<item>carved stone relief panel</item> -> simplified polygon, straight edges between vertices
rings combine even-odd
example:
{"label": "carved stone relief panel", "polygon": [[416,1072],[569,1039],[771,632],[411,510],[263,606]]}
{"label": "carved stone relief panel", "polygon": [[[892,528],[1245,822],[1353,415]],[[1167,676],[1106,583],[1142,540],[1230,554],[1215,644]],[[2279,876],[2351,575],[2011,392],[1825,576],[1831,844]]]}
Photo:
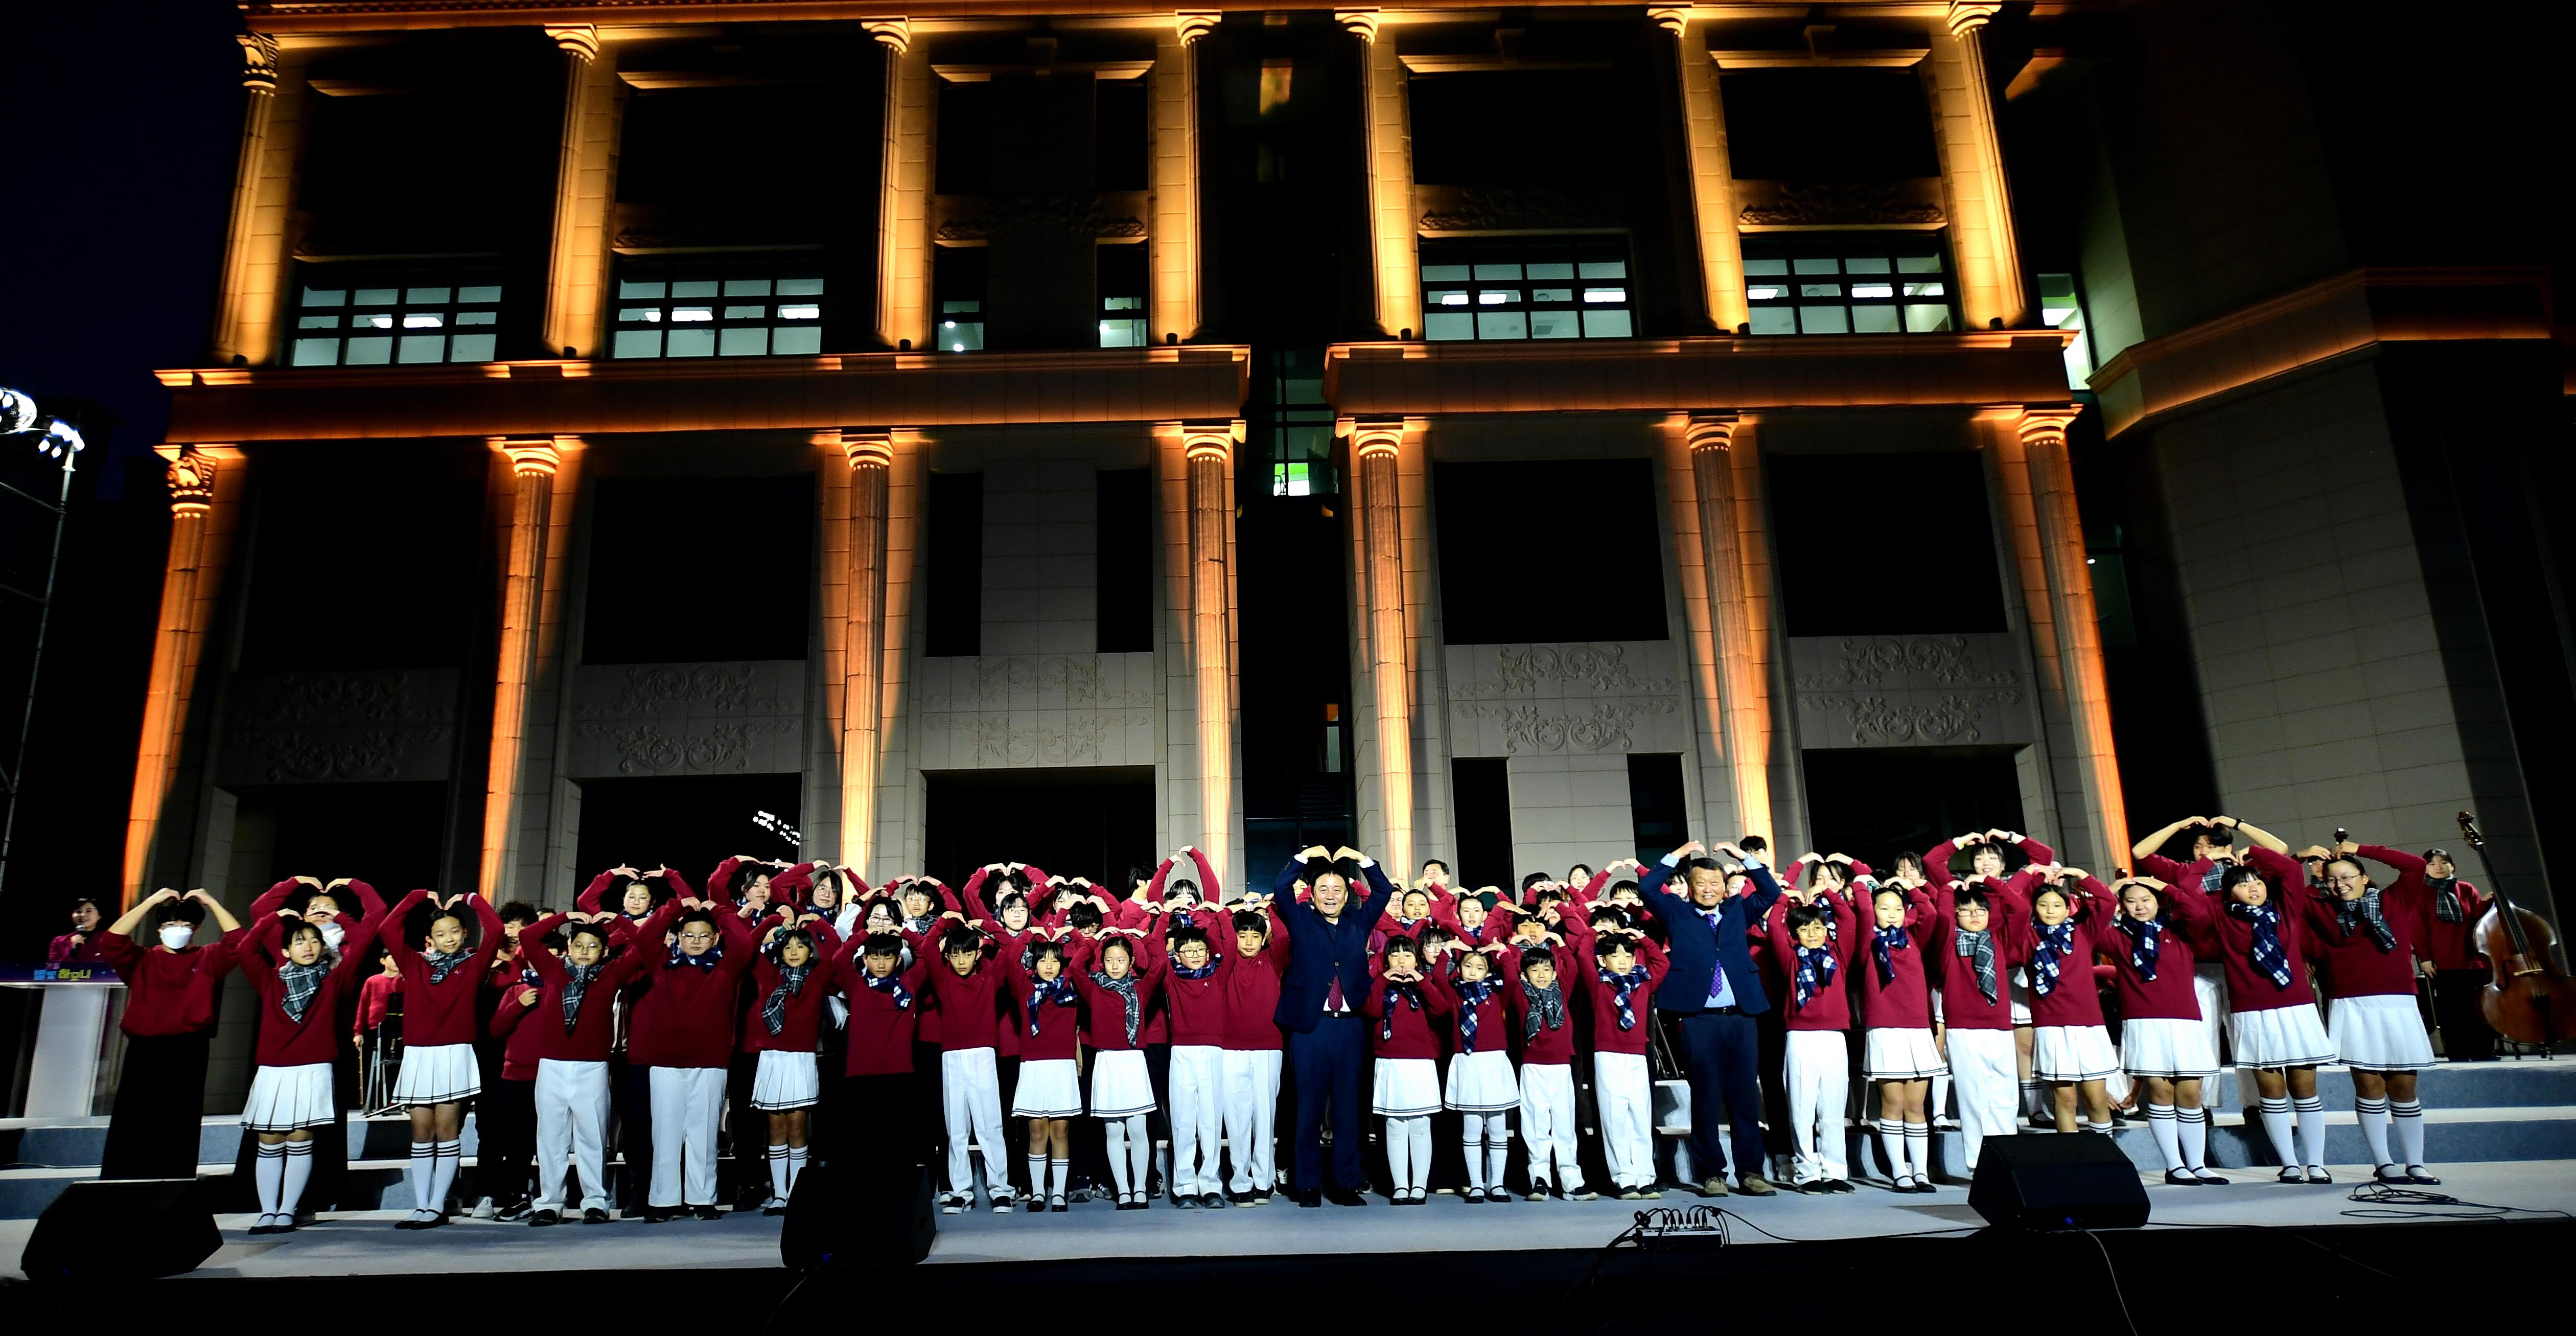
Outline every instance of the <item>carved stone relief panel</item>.
{"label": "carved stone relief panel", "polygon": [[451,670],[378,670],[245,674],[233,685],[234,702],[217,766],[216,783],[229,787],[330,782],[436,781],[451,778],[458,674]]}
{"label": "carved stone relief panel", "polygon": [[2038,722],[2015,638],[2007,632],[1982,634],[1791,638],[1789,657],[1802,746],[1817,748],[2028,743],[2038,738]]}
{"label": "carved stone relief panel", "polygon": [[1454,753],[1465,757],[1546,753],[1614,753],[1684,751],[1690,732],[1685,690],[1673,642],[1641,641],[1596,643],[1450,646],[1446,649]]}
{"label": "carved stone relief panel", "polygon": [[1001,656],[924,659],[918,678],[921,767],[929,770],[1064,766],[1071,767],[1155,765],[1160,760],[1154,723],[1163,699],[1152,653]]}
{"label": "carved stone relief panel", "polygon": [[571,746],[565,771],[575,777],[801,772],[805,673],[803,660],[584,666],[576,672]]}

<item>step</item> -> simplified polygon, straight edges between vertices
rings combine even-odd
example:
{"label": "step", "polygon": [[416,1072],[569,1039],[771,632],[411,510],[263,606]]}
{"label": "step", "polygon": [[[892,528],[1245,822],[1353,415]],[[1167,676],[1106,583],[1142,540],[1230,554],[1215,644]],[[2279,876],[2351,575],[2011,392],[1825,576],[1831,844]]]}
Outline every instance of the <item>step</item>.
{"label": "step", "polygon": [[[0,1119],[0,1167],[95,1168],[101,1163],[109,1118],[103,1117],[52,1120]],[[407,1156],[410,1137],[408,1116],[399,1113],[349,1119],[349,1156],[359,1160]],[[200,1161],[230,1164],[238,1152],[240,1129],[238,1115],[218,1115],[202,1119],[198,1157]],[[469,1156],[475,1153],[478,1139],[473,1113],[467,1112],[462,1135]]]}
{"label": "step", "polygon": [[[2453,1108],[2576,1105],[2576,1059],[2533,1059],[2472,1063],[2442,1063],[2418,1073],[2418,1099],[2428,1107]],[[2350,1111],[2354,1103],[2352,1072],[2338,1064],[2318,1069],[2318,1093],[2330,1109]],[[2253,1103],[2251,1096],[2240,1090],[2239,1073],[2231,1069],[2221,1074],[2217,1092],[2205,1092],[2212,1107],[2240,1107]]]}

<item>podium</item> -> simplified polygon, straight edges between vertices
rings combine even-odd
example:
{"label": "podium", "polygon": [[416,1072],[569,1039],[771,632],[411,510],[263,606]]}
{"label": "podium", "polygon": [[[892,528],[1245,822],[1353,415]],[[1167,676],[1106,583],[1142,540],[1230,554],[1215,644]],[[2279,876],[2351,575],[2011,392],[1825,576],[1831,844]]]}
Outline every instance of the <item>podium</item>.
{"label": "podium", "polygon": [[52,966],[16,964],[0,966],[0,986],[35,993],[34,1043],[26,1071],[23,1117],[34,1119],[82,1118],[92,1115],[92,1102],[111,1036],[110,1016],[124,984],[104,963],[89,962]]}

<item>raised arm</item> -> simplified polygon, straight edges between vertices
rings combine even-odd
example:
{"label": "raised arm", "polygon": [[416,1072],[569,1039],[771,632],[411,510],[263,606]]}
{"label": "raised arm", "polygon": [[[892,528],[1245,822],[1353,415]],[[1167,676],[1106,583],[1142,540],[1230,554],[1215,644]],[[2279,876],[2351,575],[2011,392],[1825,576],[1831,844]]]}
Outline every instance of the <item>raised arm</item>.
{"label": "raised arm", "polygon": [[2151,857],[2158,857],[2163,846],[2187,827],[2205,823],[2200,817],[2182,817],[2137,841],[2132,847],[2133,860],[2141,864]]}
{"label": "raised arm", "polygon": [[472,969],[478,976],[488,969],[496,953],[507,940],[505,926],[492,906],[481,894],[468,892],[463,897],[470,905],[479,927],[477,942],[472,959]]}
{"label": "raised arm", "polygon": [[2235,817],[2221,817],[2221,822],[2246,835],[2256,846],[2278,854],[2286,854],[2290,848],[2285,841],[2269,832]]}
{"label": "raised arm", "polygon": [[403,929],[403,923],[413,909],[430,900],[430,892],[425,888],[416,888],[387,911],[387,928],[380,937],[388,952],[406,969],[420,957],[418,952],[408,939],[408,935]]}
{"label": "raised arm", "polygon": [[1941,841],[1923,855],[1923,862],[1926,879],[1937,887],[1946,889],[1956,882],[1951,869],[1951,862],[1958,850],[1958,837],[1952,837]]}
{"label": "raised arm", "polygon": [[582,913],[596,913],[600,911],[601,902],[607,890],[619,874],[616,869],[609,869],[599,873],[576,898],[575,908]]}
{"label": "raised arm", "polygon": [[286,900],[298,886],[304,884],[301,878],[290,877],[278,882],[253,901],[247,912],[255,925],[260,920],[273,917],[284,905]]}
{"label": "raised arm", "polygon": [[735,855],[722,860],[711,872],[707,885],[707,898],[720,902],[730,900],[732,883],[743,860],[743,856]]}
{"label": "raised arm", "polygon": [[385,931],[388,923],[387,907],[378,892],[368,882],[352,879],[346,883],[347,888],[360,903],[363,916],[354,926],[347,926],[342,948],[344,955],[354,958],[364,957]]}
{"label": "raised arm", "polygon": [[1225,890],[1212,863],[1204,852],[1195,846],[1186,846],[1185,850],[1198,870],[1201,898],[1211,905],[1222,905],[1226,899]]}
{"label": "raised arm", "polygon": [[1382,916],[1394,897],[1395,891],[1380,865],[1372,858],[1363,855],[1359,862],[1359,870],[1371,888],[1369,896],[1358,908],[1358,917],[1362,923],[1373,923]]}
{"label": "raised arm", "polygon": [[519,953],[519,961],[549,984],[562,976],[564,968],[560,960],[539,944],[548,933],[560,930],[570,924],[569,915],[556,911],[521,929],[523,939],[530,948]]}

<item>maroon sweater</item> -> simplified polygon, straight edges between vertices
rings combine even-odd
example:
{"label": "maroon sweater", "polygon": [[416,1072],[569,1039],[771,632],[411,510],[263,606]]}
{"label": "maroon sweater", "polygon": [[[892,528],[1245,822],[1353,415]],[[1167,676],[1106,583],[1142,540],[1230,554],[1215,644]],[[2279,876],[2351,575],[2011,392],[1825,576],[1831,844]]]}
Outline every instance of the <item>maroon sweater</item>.
{"label": "maroon sweater", "polygon": [[[1631,993],[1630,1004],[1636,1022],[1632,1029],[1622,1030],[1618,1023],[1617,987],[1605,979],[1593,951],[1593,939],[1587,929],[1579,944],[1579,958],[1572,971],[1592,1009],[1595,1051],[1644,1055],[1650,1035],[1653,996],[1669,970],[1669,959],[1663,947],[1647,938],[1634,941],[1635,958],[1648,974],[1645,982]],[[1562,988],[1568,971],[1561,963],[1559,975]],[[1571,930],[1575,923],[1569,918],[1564,926]],[[1576,940],[1569,932],[1569,943]]]}
{"label": "maroon sweater", "polygon": [[2414,907],[2387,894],[2382,895],[2382,913],[2394,944],[2384,952],[2367,926],[2357,920],[2349,934],[2341,927],[2338,897],[2304,888],[2296,893],[2303,902],[2309,954],[2323,972],[2328,986],[2334,997],[2414,996],[2420,978],[2416,972],[2418,916],[2408,911]]}
{"label": "maroon sweater", "polygon": [[1988,928],[1994,939],[1995,998],[1988,1000],[1979,987],[1973,960],[1956,954],[1957,927],[1954,896],[1945,893],[1936,901],[1935,928],[1926,943],[1927,964],[1942,991],[1942,1024],[1945,1029],[2012,1029],[2010,972],[2026,961],[2030,937],[2021,928],[2028,912],[2009,894],[1990,894]]}
{"label": "maroon sweater", "polygon": [[2296,861],[2259,846],[2248,851],[2247,862],[2263,873],[2269,888],[2267,903],[2279,910],[2279,937],[2292,974],[2288,986],[2277,985],[2268,973],[2255,970],[2250,957],[2255,925],[2231,911],[2224,894],[2212,904],[2218,958],[2225,970],[2231,1010],[2249,1012],[2314,1004],[2314,997],[2306,966],[2306,944],[2300,905],[2284,889],[2297,886],[2304,897],[2305,872]]}
{"label": "maroon sweater", "polygon": [[2194,982],[2195,966],[2214,941],[2213,902],[2195,886],[2169,891],[2154,979],[2146,978],[2136,961],[2135,939],[2127,924],[2116,921],[2100,935],[2098,946],[2111,961],[2115,988],[2125,1019],[2202,1020]]}
{"label": "maroon sweater", "polygon": [[1497,967],[1508,977],[1507,989],[1513,1033],[1521,1045],[1520,1061],[1524,1065],[1570,1065],[1574,1058],[1575,1034],[1574,1013],[1578,991],[1569,981],[1564,967],[1568,952],[1552,950],[1551,955],[1558,963],[1558,989],[1564,1013],[1564,1024],[1551,1029],[1542,1021],[1535,1034],[1527,1033],[1529,1015],[1533,1006],[1527,982],[1522,972],[1522,951],[1514,949],[1507,951]]}
{"label": "maroon sweater", "polygon": [[927,971],[935,965],[945,970],[945,963],[916,949],[912,964],[895,975],[908,1004],[897,1007],[894,994],[872,985],[861,953],[866,937],[856,934],[838,951],[834,981],[848,1003],[846,1074],[853,1077],[913,1074],[916,1028]]}
{"label": "maroon sweater", "polygon": [[504,928],[491,906],[476,894],[463,897],[479,927],[463,960],[438,983],[431,983],[431,971],[418,946],[408,940],[403,922],[411,909],[429,899],[427,889],[416,889],[388,911],[382,942],[403,971],[405,1008],[404,1038],[407,1049],[473,1043],[477,1037],[477,992],[504,937]]}
{"label": "maroon sweater", "polygon": [[[1162,987],[1171,1043],[1177,1046],[1223,1047],[1234,1029],[1232,975],[1241,968],[1230,925],[1217,923],[1220,918],[1230,919],[1230,915],[1203,910],[1194,917],[1211,932],[1210,961],[1213,970],[1206,978],[1184,978],[1176,958],[1169,963]],[[1269,1024],[1269,1012],[1261,1016]]]}
{"label": "maroon sweater", "polygon": [[537,1076],[539,1059],[534,1055],[538,1027],[530,1026],[523,1031],[520,1024],[529,1009],[518,1000],[529,989],[523,985],[504,991],[494,1010],[488,1026],[490,1037],[504,1041],[501,1080],[533,1083]]}
{"label": "maroon sweater", "polygon": [[1834,927],[1825,948],[1836,964],[1832,979],[1823,981],[1802,1007],[1797,1001],[1793,974],[1797,961],[1794,935],[1787,925],[1786,898],[1775,904],[1767,929],[1771,952],[1785,976],[1779,997],[1786,1029],[1797,1031],[1848,1031],[1850,1027],[1849,975],[1860,940],[1852,909],[1840,896],[1828,892],[1819,898],[1828,906]]}
{"label": "maroon sweater", "polygon": [[631,949],[644,957],[637,977],[648,984],[629,1020],[628,1054],[631,1065],[678,1068],[723,1068],[729,1066],[734,1046],[737,1003],[741,979],[757,959],[754,933],[738,914],[720,911],[714,916],[720,935],[721,957],[711,966],[670,963],[670,951],[649,925],[668,916],[668,926],[676,927],[686,910],[675,913],[676,901],[656,913]]}
{"label": "maroon sweater", "polygon": [[1425,970],[1418,986],[1422,1006],[1415,1008],[1405,997],[1401,985],[1389,983],[1380,971],[1374,969],[1363,1011],[1371,1023],[1369,1031],[1373,1055],[1380,1059],[1416,1059],[1437,1060],[1441,1054],[1439,1020],[1455,1012],[1456,1000],[1436,971]]}
{"label": "maroon sweater", "polygon": [[[1096,983],[1090,976],[1099,969],[1101,941],[1085,937],[1067,939],[1075,944],[1074,981],[1084,1003],[1083,1043],[1097,1051],[1139,1050],[1152,1041],[1149,1024],[1141,1024],[1136,1038],[1131,1042],[1124,1029],[1124,1001],[1115,992]],[[1136,949],[1132,959],[1140,1007],[1147,1023],[1153,1014],[1164,983],[1166,958],[1149,934],[1144,938],[1126,938]]]}
{"label": "maroon sweater", "polygon": [[[737,1047],[744,1053],[771,1051],[812,1054],[817,1052],[826,999],[840,987],[836,977],[842,939],[826,920],[803,925],[815,938],[815,951],[809,962],[809,970],[797,994],[786,999],[782,1027],[776,1035],[770,1032],[763,1014],[769,997],[782,985],[782,969],[771,950],[760,949],[751,970],[753,987],[743,1008]],[[784,917],[774,915],[755,926],[755,940],[764,939],[771,928],[784,925]]]}
{"label": "maroon sweater", "polygon": [[1477,1025],[1472,1052],[1508,1052],[1512,1031],[1507,987],[1501,973],[1502,961],[1486,955],[1490,968],[1484,980],[1485,996],[1472,1006],[1467,1000],[1470,986],[1444,972],[1436,973],[1442,988],[1450,997],[1447,1035],[1452,1053],[1462,1055],[1471,1051],[1465,1032],[1465,1021],[1472,1013]]}
{"label": "maroon sweater", "polygon": [[1932,1023],[1926,964],[1927,944],[1933,933],[1934,914],[1930,897],[1919,888],[1903,892],[1906,905],[1902,926],[1908,943],[1902,947],[1890,946],[1891,978],[1880,979],[1873,944],[1881,931],[1877,926],[1874,908],[1855,933],[1856,947],[1851,964],[1860,974],[1864,1029],[1929,1029]]}
{"label": "maroon sweater", "polygon": [[98,939],[103,958],[127,984],[129,993],[120,1028],[131,1037],[163,1037],[210,1032],[216,1020],[216,1000],[222,978],[236,966],[247,930],[228,932],[212,945],[172,951],[157,945],[145,948],[119,932],[103,931]]}
{"label": "maroon sweater", "polygon": [[986,969],[999,968],[1004,971],[1019,1051],[1024,1062],[1076,1059],[1082,1016],[1081,994],[1070,976],[1076,971],[1069,952],[1059,979],[1071,1004],[1050,1001],[1038,1006],[1032,1001],[1040,985],[1032,971],[1022,966],[1020,951],[1005,943],[998,959]]}
{"label": "maroon sweater", "polygon": [[[518,1054],[530,1067],[544,1059],[572,1062],[607,1061],[613,1045],[615,998],[644,969],[667,955],[661,938],[681,912],[675,901],[646,919],[639,935],[629,940],[624,950],[610,957],[584,991],[575,1026],[568,1032],[562,1023],[562,1003],[570,967],[552,953],[538,946],[522,958],[540,976],[539,999],[526,1007],[534,1015],[517,1026],[504,1055]],[[567,924],[565,916],[556,913],[523,930],[522,938],[532,944]],[[523,986],[506,989],[502,1006],[508,1006],[527,990]],[[495,1010],[495,1032],[500,1028]]]}
{"label": "maroon sweater", "polygon": [[[2058,980],[2045,997],[2032,987],[2031,1012],[2033,1026],[2068,1027],[2100,1026],[2105,1023],[2093,970],[2096,953],[2107,945],[2116,948],[2120,942],[2107,942],[2101,906],[2109,900],[2106,891],[2097,898],[2077,901],[2069,935],[2071,947],[2060,960]],[[2026,941],[2020,958],[2026,963],[2036,958],[2043,930],[2035,916],[2019,931]],[[2097,884],[2087,877],[2088,888]]]}
{"label": "maroon sweater", "polygon": [[260,1066],[289,1067],[335,1062],[341,1051],[339,1018],[341,1000],[360,982],[359,971],[385,920],[385,905],[371,888],[356,882],[351,887],[366,909],[365,918],[343,925],[346,931],[338,960],[308,1003],[301,1019],[290,1018],[283,1006],[284,988],[277,968],[284,962],[280,942],[289,924],[277,914],[297,883],[289,881],[274,887],[251,906],[256,919],[246,930],[248,958],[253,965],[244,974],[261,999],[255,1061]]}
{"label": "maroon sweater", "polygon": [[2486,906],[2486,897],[2471,884],[2454,879],[2449,884],[2460,911],[2456,921],[2444,923],[2437,910],[2438,888],[2427,878],[2425,859],[2393,848],[2366,845],[2359,848],[2360,856],[2399,870],[2399,877],[2388,889],[2387,899],[2404,901],[2411,908],[2414,921],[2416,951],[2440,970],[2485,969],[2487,963],[2476,947],[2475,927]]}
{"label": "maroon sweater", "polygon": [[[933,963],[927,975],[927,990],[934,999],[939,1018],[938,1041],[944,1053],[986,1048],[1004,1051],[1010,1023],[1004,1017],[1007,971],[993,959],[998,943],[991,932],[984,932],[985,958],[970,974],[959,975],[943,956],[934,937],[914,943],[915,956],[927,955]],[[944,922],[935,931],[945,932]]]}

